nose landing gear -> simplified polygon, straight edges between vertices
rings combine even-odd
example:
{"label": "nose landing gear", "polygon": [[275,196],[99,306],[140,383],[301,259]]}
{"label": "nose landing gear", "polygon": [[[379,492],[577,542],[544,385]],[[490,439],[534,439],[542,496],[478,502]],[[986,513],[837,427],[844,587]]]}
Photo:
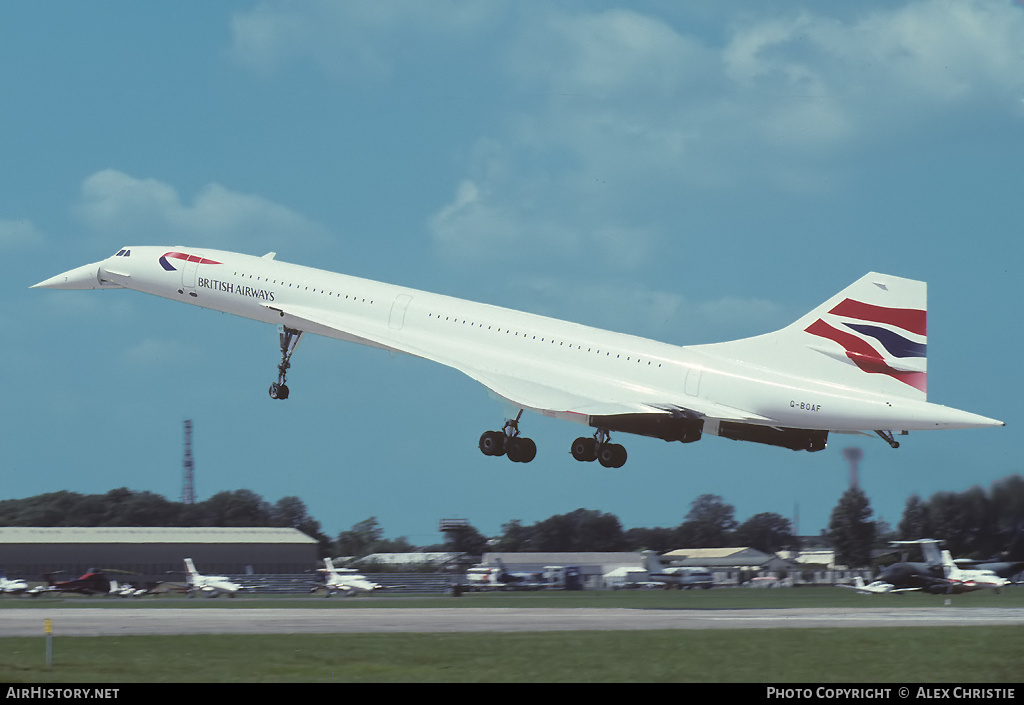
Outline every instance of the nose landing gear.
{"label": "nose landing gear", "polygon": [[295,350],[302,335],[302,331],[282,326],[279,333],[282,359],[278,367],[278,380],[269,387],[269,394],[272,399],[287,399],[290,393],[286,381],[287,370],[290,366],[290,359]]}

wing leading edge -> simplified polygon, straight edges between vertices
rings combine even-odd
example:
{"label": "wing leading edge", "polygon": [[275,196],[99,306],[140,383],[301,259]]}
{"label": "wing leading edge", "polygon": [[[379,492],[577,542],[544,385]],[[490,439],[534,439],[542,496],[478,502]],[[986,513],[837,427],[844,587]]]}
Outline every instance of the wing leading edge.
{"label": "wing leading edge", "polygon": [[[683,407],[671,400],[648,398],[642,393],[619,394],[618,385],[607,379],[587,380],[585,376],[564,374],[565,385],[539,381],[529,370],[515,374],[486,365],[486,360],[449,346],[431,345],[429,341],[397,333],[393,330],[369,324],[365,318],[313,307],[264,302],[263,306],[282,315],[282,323],[315,333],[416,356],[456,369],[478,382],[497,396],[515,405],[549,416],[617,430],[650,428],[658,432],[640,435],[674,436],[679,434],[672,431],[661,431],[679,423],[708,418],[717,420],[754,423],[771,422],[766,417],[732,408],[703,399],[693,398]],[[635,398],[627,402],[620,399],[630,396]]]}

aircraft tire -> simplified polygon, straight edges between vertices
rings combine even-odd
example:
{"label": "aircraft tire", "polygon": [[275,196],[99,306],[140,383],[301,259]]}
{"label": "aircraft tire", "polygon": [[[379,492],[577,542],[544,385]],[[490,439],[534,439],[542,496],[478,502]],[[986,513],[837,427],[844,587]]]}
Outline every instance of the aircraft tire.
{"label": "aircraft tire", "polygon": [[537,452],[537,447],[534,441],[529,438],[522,439],[525,451],[524,457],[521,462],[528,463],[535,459]]}
{"label": "aircraft tire", "polygon": [[505,433],[494,431],[487,431],[481,435],[478,446],[483,454],[489,456],[502,456],[505,452]]}
{"label": "aircraft tire", "polygon": [[596,439],[585,437],[579,437],[573,443],[571,447],[571,453],[576,460],[582,462],[591,462],[597,459],[596,444]]}
{"label": "aircraft tire", "polygon": [[529,438],[515,437],[510,440],[506,451],[509,459],[513,462],[522,463],[527,463],[532,461],[536,455],[536,444]]}
{"label": "aircraft tire", "polygon": [[622,445],[616,444],[603,444],[598,452],[598,460],[602,466],[609,468],[620,468],[625,464],[627,457],[626,449]]}
{"label": "aircraft tire", "polygon": [[272,399],[287,399],[289,395],[289,388],[286,384],[273,383],[270,387],[269,394]]}

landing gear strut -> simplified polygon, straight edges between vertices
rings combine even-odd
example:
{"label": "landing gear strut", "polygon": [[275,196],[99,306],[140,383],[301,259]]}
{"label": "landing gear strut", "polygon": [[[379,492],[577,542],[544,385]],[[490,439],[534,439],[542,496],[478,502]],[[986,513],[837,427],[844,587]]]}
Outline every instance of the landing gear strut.
{"label": "landing gear strut", "polygon": [[286,383],[286,377],[290,364],[290,359],[296,348],[303,331],[282,326],[279,333],[282,359],[278,367],[278,381],[272,384],[269,389],[269,394],[272,399],[287,399],[289,395],[289,389]]}
{"label": "landing gear strut", "polygon": [[503,431],[487,431],[482,434],[479,441],[479,448],[484,455],[493,456],[506,455],[512,462],[527,463],[535,458],[537,449],[535,442],[531,439],[520,436],[518,424],[523,412],[521,409],[515,418],[506,420]]}
{"label": "landing gear strut", "polygon": [[626,449],[621,445],[610,443],[610,433],[603,429],[598,429],[593,438],[581,437],[576,439],[571,446],[571,453],[576,460],[582,462],[591,462],[595,460],[599,461],[603,467],[618,468],[625,464],[627,457]]}
{"label": "landing gear strut", "polygon": [[891,448],[896,449],[900,447],[900,443],[895,440],[891,431],[876,430],[875,433],[891,446]]}

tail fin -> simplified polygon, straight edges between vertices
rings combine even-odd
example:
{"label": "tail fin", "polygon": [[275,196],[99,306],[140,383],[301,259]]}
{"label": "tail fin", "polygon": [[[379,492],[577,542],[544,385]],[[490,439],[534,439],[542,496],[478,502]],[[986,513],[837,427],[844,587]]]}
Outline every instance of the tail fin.
{"label": "tail fin", "polygon": [[324,564],[327,572],[331,573],[335,573],[336,571],[335,567],[333,566],[333,562],[331,558],[327,557],[324,560]]}
{"label": "tail fin", "polygon": [[184,560],[186,568],[186,571],[190,576],[199,574],[190,558],[185,558]]}
{"label": "tail fin", "polygon": [[[925,563],[931,566],[937,566],[943,564],[943,559],[938,548],[940,541],[935,539],[925,538],[925,539],[889,541],[893,545],[919,545]],[[902,559],[906,562],[906,556]]]}
{"label": "tail fin", "polygon": [[944,577],[951,579],[958,579],[960,576],[960,570],[953,560],[950,551],[946,550],[941,551],[942,563]]}
{"label": "tail fin", "polygon": [[699,347],[707,352],[752,362],[785,372],[792,372],[874,392],[893,394],[924,400],[926,396],[927,283],[873,272],[861,278],[789,326],[773,333],[737,341]]}
{"label": "tail fin", "polygon": [[645,557],[645,568],[649,574],[663,573],[664,568],[657,553],[654,551],[644,551],[643,553]]}

